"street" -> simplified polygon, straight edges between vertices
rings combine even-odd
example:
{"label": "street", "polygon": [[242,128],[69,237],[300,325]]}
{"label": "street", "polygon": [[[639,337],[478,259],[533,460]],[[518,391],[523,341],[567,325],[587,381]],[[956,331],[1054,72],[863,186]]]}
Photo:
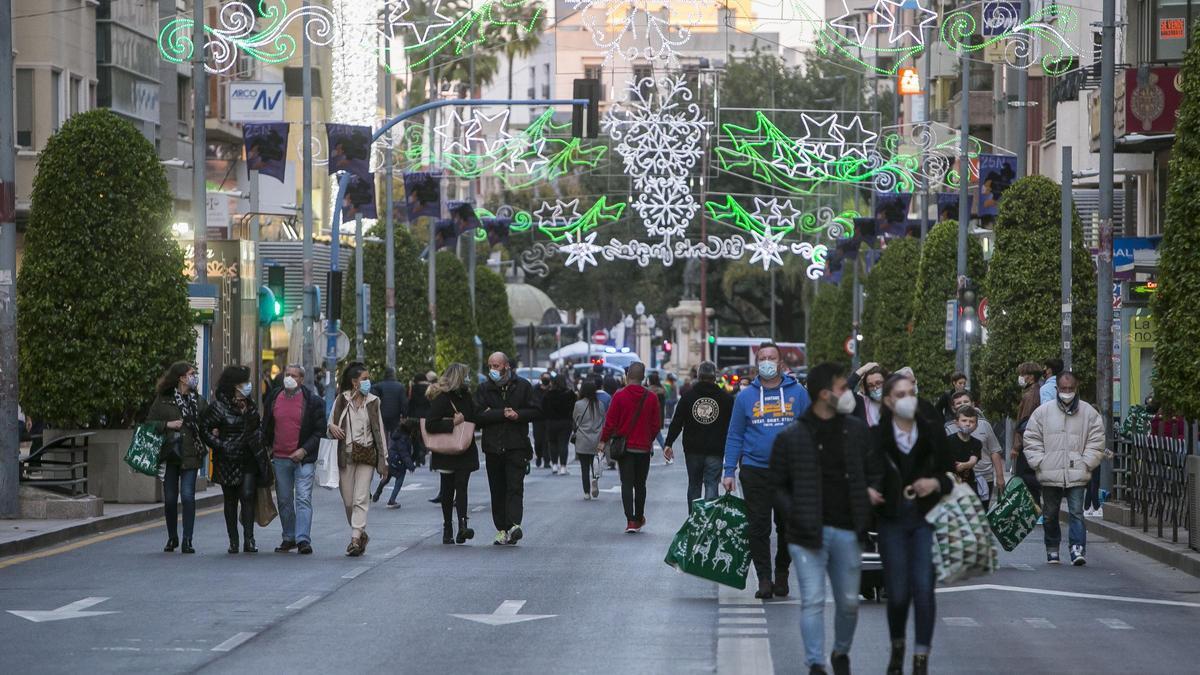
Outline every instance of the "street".
{"label": "street", "polygon": [[[110,533],[59,547],[62,552],[0,560],[0,630],[5,636],[5,671],[17,673],[138,672],[276,673],[281,672],[513,673],[743,673],[804,671],[794,581],[792,598],[767,602],[678,573],[661,563],[671,537],[684,518],[685,473],[681,461],[668,468],[657,458],[651,471],[647,529],[640,535],[624,535],[615,472],[605,472],[599,502],[582,501],[578,473],[563,477],[536,470],[526,483],[526,539],[513,549],[492,546],[484,476],[472,476],[475,540],[465,547],[440,544],[440,514],[426,500],[433,495],[437,477],[422,469],[408,479],[399,511],[373,506],[369,518],[371,549],[359,560],[342,556],[348,536],[338,495],[317,488],[313,557],[271,553],[278,540],[278,522],[258,531],[259,554],[228,556],[221,516],[211,508],[197,519],[196,556],[161,553],[164,534],[158,521],[114,537]],[[939,672],[1191,673],[1200,649],[1193,637],[1200,614],[1200,581],[1092,536],[1087,567],[1045,567],[1038,531],[1012,554],[1002,554],[998,573],[941,591],[931,667]],[[851,659],[856,672],[882,673],[888,653],[884,605],[864,601]]]}

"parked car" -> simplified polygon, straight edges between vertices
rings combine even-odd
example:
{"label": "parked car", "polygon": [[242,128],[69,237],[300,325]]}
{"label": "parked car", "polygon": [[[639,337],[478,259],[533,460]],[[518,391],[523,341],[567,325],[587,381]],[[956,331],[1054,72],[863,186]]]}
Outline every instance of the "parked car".
{"label": "parked car", "polygon": [[534,383],[538,381],[543,373],[547,372],[547,369],[542,367],[521,367],[516,369],[516,372],[518,376]]}

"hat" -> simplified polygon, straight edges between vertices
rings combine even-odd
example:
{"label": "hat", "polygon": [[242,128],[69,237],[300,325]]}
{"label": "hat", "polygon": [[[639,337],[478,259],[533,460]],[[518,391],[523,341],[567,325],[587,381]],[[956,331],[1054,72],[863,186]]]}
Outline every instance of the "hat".
{"label": "hat", "polygon": [[714,362],[709,361],[705,361],[700,363],[697,369],[697,376],[702,379],[716,379],[717,368]]}

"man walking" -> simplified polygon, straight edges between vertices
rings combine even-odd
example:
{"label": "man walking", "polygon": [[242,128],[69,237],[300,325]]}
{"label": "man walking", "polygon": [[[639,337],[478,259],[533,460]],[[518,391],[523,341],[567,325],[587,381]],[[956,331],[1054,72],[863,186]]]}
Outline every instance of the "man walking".
{"label": "man walking", "polygon": [[476,391],[476,423],[481,428],[492,507],[493,520],[497,530],[493,545],[515,545],[523,536],[521,521],[523,513],[523,483],[528,465],[532,459],[532,449],[529,439],[529,423],[540,416],[540,410],[534,401],[533,389],[529,382],[516,374],[511,367],[508,357],[502,352],[497,352],[488,357],[488,379]]}
{"label": "man walking", "polygon": [[1057,358],[1048,358],[1043,363],[1044,368],[1043,373],[1045,378],[1039,390],[1040,403],[1043,404],[1054,400],[1057,392],[1057,378],[1063,370],[1064,365],[1061,359]]}
{"label": "man walking", "polygon": [[861,542],[865,539],[871,516],[871,505],[883,502],[878,489],[883,475],[868,465],[872,439],[866,424],[854,415],[855,397],[840,366],[824,362],[808,372],[807,388],[812,404],[796,424],[788,427],[776,437],[769,464],[778,508],[785,514],[787,544],[797,572],[801,598],[801,630],[809,673],[824,673],[824,633],[825,580],[828,575],[835,599],[835,638],[831,658],[834,674],[850,675],[848,656],[856,627],[861,570]]}
{"label": "man walking", "polygon": [[714,362],[704,361],[697,368],[698,382],[679,398],[667,434],[664,453],[666,457],[674,457],[673,444],[682,431],[688,481],[687,496],[689,510],[692,502],[701,497],[701,489],[706,500],[717,499],[725,445],[734,399],[721,387],[716,384],[717,368]]}
{"label": "man walking", "polygon": [[[734,489],[734,476],[740,466],[742,487],[748,510],[750,552],[759,582],[755,598],[766,599],[788,595],[788,570],[791,561],[784,538],[785,528],[783,514],[774,508],[774,495],[769,473],[769,463],[774,440],[781,431],[806,411],[809,405],[809,395],[792,376],[782,373],[779,349],[773,342],[765,342],[757,349],[758,375],[750,385],[736,395],[726,439],[723,486],[728,493]],[[770,548],[772,511],[778,538],[774,578],[772,574]]]}
{"label": "man walking", "polygon": [[282,388],[272,392],[265,401],[263,412],[263,438],[266,445],[271,448],[282,536],[282,542],[274,551],[287,552],[297,548],[300,554],[311,554],[312,490],[320,440],[326,432],[326,415],[324,402],[314,389],[304,386],[305,370],[301,365],[289,364],[285,369]]}
{"label": "man walking", "polygon": [[408,411],[408,400],[406,387],[396,379],[395,367],[385,367],[383,380],[373,385],[371,393],[381,399],[380,409],[385,431],[387,435],[389,472],[387,477],[380,481],[372,498],[372,502],[378,502],[385,487],[389,481],[395,481],[391,497],[387,503],[388,508],[400,508],[396,501],[398,493],[403,485],[406,472],[415,470],[415,464],[412,459],[411,444],[408,440],[402,426]]}
{"label": "man walking", "polygon": [[617,460],[621,482],[622,501],[627,521],[625,532],[629,534],[639,533],[646,523],[645,512],[646,486],[654,440],[662,425],[660,403],[654,392],[642,385],[645,375],[645,364],[635,361],[626,368],[626,385],[615,394],[609,407],[600,439],[602,448],[608,453],[609,443],[613,436],[623,437],[626,443],[624,453]]}
{"label": "man walking", "polygon": [[1066,496],[1069,512],[1069,539],[1071,563],[1076,566],[1085,565],[1086,533],[1083,506],[1086,489],[1092,474],[1100,465],[1104,457],[1105,443],[1103,424],[1099,413],[1089,404],[1080,400],[1077,395],[1078,379],[1071,371],[1063,371],[1057,377],[1057,398],[1039,406],[1031,417],[1024,433],[1024,453],[1030,466],[1036,471],[1043,498],[1043,525],[1048,564],[1058,564],[1061,533],[1059,514],[1062,498]]}

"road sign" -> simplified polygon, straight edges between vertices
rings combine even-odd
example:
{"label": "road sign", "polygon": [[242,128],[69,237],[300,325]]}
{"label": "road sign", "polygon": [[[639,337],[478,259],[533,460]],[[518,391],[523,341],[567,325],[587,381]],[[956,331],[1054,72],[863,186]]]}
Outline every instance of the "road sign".
{"label": "road sign", "polygon": [[[337,340],[336,357],[339,361],[348,355],[350,348],[350,342],[347,335],[343,331],[339,330],[337,334]],[[323,332],[319,334],[317,343],[322,359],[325,357],[325,350],[327,347],[328,333]]]}
{"label": "road sign", "polygon": [[945,335],[944,346],[945,351],[954,351],[957,349],[958,315],[958,304],[957,299],[951,299],[946,301]]}
{"label": "road sign", "polygon": [[556,615],[519,615],[520,610],[527,601],[521,600],[506,600],[491,614],[452,614],[451,616],[492,626],[505,625],[555,617]]}
{"label": "road sign", "polygon": [[850,336],[844,344],[844,350],[846,354],[850,356],[854,356],[856,351],[856,342],[853,336]]}
{"label": "road sign", "polygon": [[989,307],[987,298],[983,298],[978,305],[977,315],[982,326],[987,326],[989,317],[988,313]]}
{"label": "road sign", "polygon": [[607,331],[603,330],[598,330],[593,333],[592,338],[592,342],[595,344],[602,344],[607,342],[608,336]]}
{"label": "road sign", "polygon": [[109,597],[88,597],[52,610],[9,610],[9,613],[36,623],[89,617],[117,613],[113,611],[83,611],[88,608],[106,601]]}

